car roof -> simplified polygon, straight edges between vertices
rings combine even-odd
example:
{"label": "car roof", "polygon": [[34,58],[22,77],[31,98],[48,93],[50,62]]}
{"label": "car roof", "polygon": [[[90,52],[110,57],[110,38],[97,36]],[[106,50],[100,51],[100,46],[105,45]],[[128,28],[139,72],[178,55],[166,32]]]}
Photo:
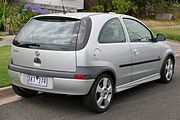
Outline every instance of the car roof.
{"label": "car roof", "polygon": [[75,13],[65,13],[67,14],[59,13],[52,14],[40,15],[34,17],[34,18],[38,17],[49,16],[64,17],[73,18],[77,19],[81,19],[85,17],[94,16],[98,15],[96,16],[103,15],[107,15],[113,17],[111,16],[118,17],[116,16],[121,16],[132,17],[130,16],[121,14],[109,13],[97,13],[83,12],[79,12]]}

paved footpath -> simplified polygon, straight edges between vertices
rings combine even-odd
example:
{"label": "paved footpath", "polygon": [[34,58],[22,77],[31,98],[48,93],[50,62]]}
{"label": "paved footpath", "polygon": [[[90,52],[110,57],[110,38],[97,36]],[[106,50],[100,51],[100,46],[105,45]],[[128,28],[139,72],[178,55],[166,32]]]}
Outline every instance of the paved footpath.
{"label": "paved footpath", "polygon": [[12,36],[8,36],[3,39],[5,40],[0,41],[0,46],[10,45],[15,37],[15,35],[10,35]]}

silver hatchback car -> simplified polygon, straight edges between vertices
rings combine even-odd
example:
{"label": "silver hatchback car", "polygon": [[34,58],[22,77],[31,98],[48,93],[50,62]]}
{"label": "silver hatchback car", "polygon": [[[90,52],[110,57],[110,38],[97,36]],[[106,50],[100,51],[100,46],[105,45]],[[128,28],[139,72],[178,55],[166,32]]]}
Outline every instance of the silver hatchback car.
{"label": "silver hatchback car", "polygon": [[52,14],[36,16],[29,21],[23,28],[16,37],[13,42],[11,53],[10,63],[8,67],[13,89],[18,96],[29,97],[36,95],[38,91],[52,93],[74,95],[83,95],[84,100],[84,105],[90,110],[96,112],[105,112],[109,107],[115,93],[128,89],[147,82],[157,80],[164,83],[169,83],[172,79],[174,71],[175,59],[174,55],[170,47],[163,42],[167,38],[163,35],[159,33],[156,37],[147,26],[137,19],[133,17],[125,15],[109,13],[69,13],[65,14]]}

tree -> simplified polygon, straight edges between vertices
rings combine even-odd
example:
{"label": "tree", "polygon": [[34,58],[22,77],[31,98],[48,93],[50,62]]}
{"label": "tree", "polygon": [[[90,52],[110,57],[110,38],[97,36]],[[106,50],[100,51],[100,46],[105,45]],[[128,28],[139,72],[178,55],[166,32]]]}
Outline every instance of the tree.
{"label": "tree", "polygon": [[110,11],[118,13],[125,14],[130,10],[133,5],[132,6],[131,1],[127,0],[97,0],[97,5],[91,8],[91,11],[100,12],[112,12]]}
{"label": "tree", "polygon": [[160,11],[164,12],[165,10],[167,11],[171,11],[172,5],[180,0],[97,0],[97,4],[96,6],[91,8],[91,11],[102,12],[108,12],[112,11],[118,13],[128,14],[138,16],[143,16],[147,14],[147,12],[146,5],[149,4],[155,7],[155,11]]}
{"label": "tree", "polygon": [[152,0],[131,0],[132,3],[137,6],[137,13],[140,17],[141,16],[145,14],[145,8],[147,3],[151,3],[154,1]]}
{"label": "tree", "polygon": [[142,16],[145,12],[146,4],[150,4],[154,5],[156,11],[159,11],[170,10],[173,4],[178,2],[179,1],[180,1],[180,0],[132,0],[130,1],[133,2],[136,6],[137,4],[138,9],[139,10],[137,10],[139,15]]}
{"label": "tree", "polygon": [[121,14],[125,14],[131,9],[132,3],[130,1],[124,0],[113,0],[112,3],[113,8],[113,12],[115,12]]}
{"label": "tree", "polygon": [[112,0],[97,0],[97,5],[98,5],[102,6],[104,11],[102,12],[108,12],[112,11]]}
{"label": "tree", "polygon": [[155,0],[153,1],[154,7],[156,12],[172,12],[173,8],[172,10],[173,7],[173,4],[176,3],[178,3],[178,0]]}

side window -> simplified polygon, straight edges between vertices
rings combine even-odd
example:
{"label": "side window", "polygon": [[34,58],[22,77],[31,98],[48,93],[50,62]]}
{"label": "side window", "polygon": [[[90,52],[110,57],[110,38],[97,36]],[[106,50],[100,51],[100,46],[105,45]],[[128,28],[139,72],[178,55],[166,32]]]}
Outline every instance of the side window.
{"label": "side window", "polygon": [[132,42],[148,42],[152,40],[152,36],[150,31],[143,25],[140,23],[134,20],[130,19],[124,19],[125,24],[130,38],[131,43]]}
{"label": "side window", "polygon": [[124,32],[121,24],[118,18],[114,18],[112,19],[105,23],[105,24],[101,30],[99,38],[99,42],[102,43],[118,43],[127,41],[125,39],[125,37]]}

